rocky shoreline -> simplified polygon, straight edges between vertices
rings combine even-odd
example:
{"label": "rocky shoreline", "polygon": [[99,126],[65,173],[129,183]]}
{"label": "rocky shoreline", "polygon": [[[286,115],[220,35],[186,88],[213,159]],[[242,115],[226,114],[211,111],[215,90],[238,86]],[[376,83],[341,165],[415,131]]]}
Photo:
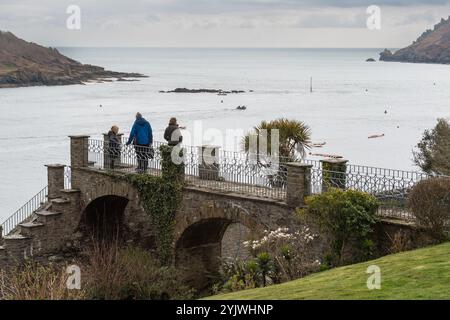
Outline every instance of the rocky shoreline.
{"label": "rocky shoreline", "polygon": [[75,84],[82,85],[88,83],[97,82],[97,83],[117,81],[139,81],[138,78],[145,78],[148,76],[136,73],[124,73],[105,70],[100,67],[83,65],[83,68],[75,70],[71,69],[68,73],[58,73],[44,72],[40,70],[26,69],[17,70],[9,73],[0,75],[0,88],[30,87],[33,86],[52,86],[75,85]]}
{"label": "rocky shoreline", "polygon": [[128,81],[138,81],[138,78],[148,77],[138,73],[130,73],[110,71],[98,66],[80,63],[61,54],[57,49],[44,47],[37,44],[20,39],[10,32],[0,32],[0,88],[28,87],[33,86],[54,86],[83,84],[93,82]]}
{"label": "rocky shoreline", "polygon": [[409,46],[394,52],[386,49],[380,53],[380,61],[397,62],[423,63],[446,64],[450,64],[450,16],[447,20],[443,19],[431,29],[426,31],[415,41]]}

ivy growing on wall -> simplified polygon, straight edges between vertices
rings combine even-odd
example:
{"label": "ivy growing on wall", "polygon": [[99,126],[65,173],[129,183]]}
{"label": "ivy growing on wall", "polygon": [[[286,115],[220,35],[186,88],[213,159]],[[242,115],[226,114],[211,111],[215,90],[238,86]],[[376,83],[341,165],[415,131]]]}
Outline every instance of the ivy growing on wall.
{"label": "ivy growing on wall", "polygon": [[129,174],[125,176],[127,181],[133,185],[138,190],[145,212],[149,215],[155,234],[157,250],[160,259],[163,264],[170,264],[173,250],[173,232],[175,213],[181,203],[183,183],[182,175],[184,171],[183,164],[178,165],[173,163],[171,157],[172,147],[166,146],[161,146],[160,149],[162,161],[162,176],[155,176],[144,174]]}

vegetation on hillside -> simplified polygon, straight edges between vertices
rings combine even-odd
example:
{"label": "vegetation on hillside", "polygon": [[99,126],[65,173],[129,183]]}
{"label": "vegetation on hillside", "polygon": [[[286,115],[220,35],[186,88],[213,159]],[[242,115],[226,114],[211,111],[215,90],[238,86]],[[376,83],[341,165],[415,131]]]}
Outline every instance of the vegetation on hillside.
{"label": "vegetation on hillside", "polygon": [[450,175],[450,124],[448,120],[444,119],[439,119],[436,125],[433,129],[425,131],[421,140],[417,145],[416,149],[413,153],[415,164],[421,168],[426,173],[440,175]]}
{"label": "vegetation on hillside", "polygon": [[[77,259],[70,263],[53,263],[42,265],[30,260],[23,265],[7,270],[0,271],[0,300],[76,300],[80,299],[111,300],[118,300],[131,299],[135,300],[188,299],[193,297],[193,290],[186,286],[182,273],[175,268],[162,265],[149,251],[136,247],[119,247],[116,242],[108,243],[96,242]],[[68,288],[67,283],[75,284],[71,278],[72,273],[67,271],[69,266],[75,266],[81,270],[79,287]]]}
{"label": "vegetation on hillside", "polygon": [[299,229],[280,228],[272,231],[266,230],[261,239],[248,240],[243,243],[250,253],[250,257],[246,260],[230,261],[223,261],[220,280],[213,288],[215,292],[224,292],[244,290],[250,288],[263,287],[269,284],[286,282],[306,275],[319,270],[320,266],[319,256],[315,256],[313,248],[317,236],[306,227]]}
{"label": "vegetation on hillside", "polygon": [[[342,267],[314,274],[301,279],[274,286],[237,292],[212,297],[208,299],[223,299],[227,300],[244,299],[252,300],[263,299],[450,299],[449,285],[450,281],[450,241],[440,245],[392,255],[363,263]],[[379,266],[381,273],[381,289],[368,290],[367,282],[371,274],[367,274],[367,268],[374,265]]]}
{"label": "vegetation on hillside", "polygon": [[[331,235],[331,250],[327,255],[326,263],[330,266],[335,266],[358,261],[364,261],[371,257],[374,246],[372,235],[374,231],[374,227],[378,220],[376,214],[379,204],[376,198],[366,193],[352,190],[343,190],[333,188],[322,194],[312,196],[307,198],[305,208],[300,210],[300,217],[314,221],[320,226],[322,232]],[[350,257],[346,257],[344,254],[348,249],[352,249]]]}
{"label": "vegetation on hillside", "polygon": [[447,237],[446,230],[450,225],[450,178],[444,177],[438,177],[420,181],[411,191],[408,200],[408,205],[418,224],[426,228],[429,234],[437,241],[442,241]]}

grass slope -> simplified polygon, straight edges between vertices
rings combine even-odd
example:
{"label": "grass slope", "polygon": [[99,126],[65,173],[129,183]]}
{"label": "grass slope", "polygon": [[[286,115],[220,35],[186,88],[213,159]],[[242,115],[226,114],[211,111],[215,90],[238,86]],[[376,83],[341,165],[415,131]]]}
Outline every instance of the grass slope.
{"label": "grass slope", "polygon": [[[253,300],[264,299],[277,299],[281,300],[296,299],[450,299],[450,242],[445,244],[387,256],[367,262],[338,268],[314,274],[304,278],[282,284],[256,289],[209,297],[208,299],[221,299],[228,300],[249,299]],[[381,290],[368,290],[366,282],[370,275],[366,273],[367,267],[374,264],[381,268]]]}

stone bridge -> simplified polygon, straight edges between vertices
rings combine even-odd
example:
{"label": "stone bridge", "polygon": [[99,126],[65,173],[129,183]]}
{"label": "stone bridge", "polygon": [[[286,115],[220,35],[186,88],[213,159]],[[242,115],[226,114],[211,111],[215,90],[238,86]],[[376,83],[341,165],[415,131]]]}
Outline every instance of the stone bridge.
{"label": "stone bridge", "polygon": [[[95,163],[88,161],[87,137],[83,136],[71,137],[71,189],[64,189],[64,165],[47,165],[48,175],[48,201],[1,240],[3,244],[0,248],[0,268],[13,265],[31,257],[38,261],[56,260],[69,258],[81,250],[96,237],[106,238],[116,234],[126,244],[132,244],[151,250],[156,248],[154,232],[149,216],[144,211],[139,194],[134,186],[122,179],[118,179],[114,172],[96,167]],[[296,204],[303,197],[301,187],[287,191],[298,193],[296,197],[289,197],[291,205],[281,200],[261,197],[250,192],[228,192],[212,189],[200,184],[188,182],[183,190],[181,205],[175,215],[173,240],[173,255],[175,264],[190,269],[194,281],[199,288],[208,283],[206,275],[216,273],[221,259],[234,259],[246,256],[247,252],[242,242],[252,237],[259,237],[264,230],[273,230],[279,227],[290,226],[295,222],[294,211]],[[290,171],[290,178],[302,179],[305,167],[293,165]]]}
{"label": "stone bridge", "polygon": [[[123,179],[117,179],[117,175],[124,174],[120,171],[105,170],[105,158],[89,160],[89,141],[87,136],[72,136],[71,141],[71,188],[65,188],[65,165],[47,165],[48,175],[48,200],[5,236],[0,238],[0,268],[9,267],[29,258],[44,262],[73,258],[96,238],[106,239],[117,236],[124,244],[135,245],[152,251],[156,250],[155,235],[150,218],[144,211],[139,194],[135,187]],[[173,241],[173,262],[191,275],[193,283],[200,289],[207,286],[209,277],[216,273],[221,259],[233,259],[245,257],[248,253],[243,246],[244,240],[260,237],[264,230],[274,230],[280,227],[296,226],[295,209],[304,205],[304,198],[310,194],[311,165],[296,163],[287,164],[286,182],[283,188],[272,187],[269,191],[263,187],[241,183],[230,183],[217,178],[217,173],[202,174],[206,166],[200,160],[196,176],[186,176],[181,205],[175,213]],[[329,160],[327,166],[335,170],[343,165],[343,161]],[[403,224],[402,228],[411,226]]]}

